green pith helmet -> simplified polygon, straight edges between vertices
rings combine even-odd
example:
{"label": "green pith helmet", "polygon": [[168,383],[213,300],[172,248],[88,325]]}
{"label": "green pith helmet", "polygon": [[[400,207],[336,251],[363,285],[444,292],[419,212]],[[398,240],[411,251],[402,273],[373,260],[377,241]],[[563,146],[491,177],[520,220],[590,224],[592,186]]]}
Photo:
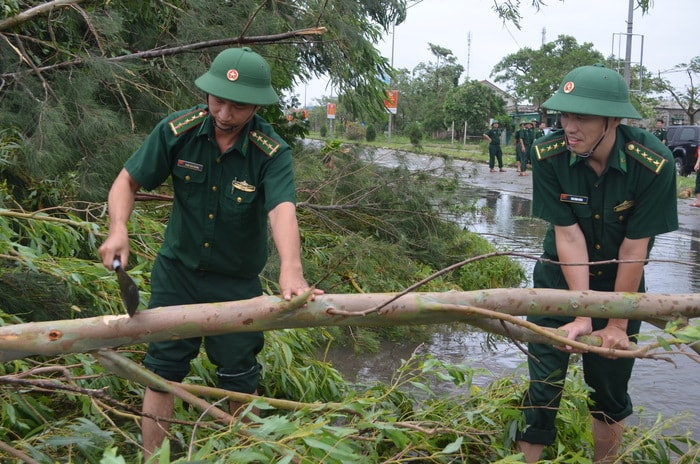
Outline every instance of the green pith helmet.
{"label": "green pith helmet", "polygon": [[223,99],[240,103],[264,106],[278,103],[279,98],[271,85],[271,74],[269,66],[265,59],[247,47],[227,49],[218,54],[213,61],[209,70],[201,76],[195,80],[195,85],[204,92]]}
{"label": "green pith helmet", "polygon": [[570,113],[622,118],[641,119],[640,115],[630,102],[628,87],[623,77],[617,72],[600,65],[578,67],[568,73],[564,78],[557,92],[541,105],[545,108],[551,110]]}

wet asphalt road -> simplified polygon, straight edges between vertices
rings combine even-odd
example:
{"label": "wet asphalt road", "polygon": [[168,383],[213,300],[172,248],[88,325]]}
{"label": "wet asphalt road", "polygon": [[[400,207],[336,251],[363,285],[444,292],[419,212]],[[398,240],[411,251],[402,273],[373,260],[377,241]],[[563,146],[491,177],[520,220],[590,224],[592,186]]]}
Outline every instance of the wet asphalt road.
{"label": "wet asphalt road", "polygon": [[[532,181],[531,172],[527,170],[528,176],[519,176],[515,168],[506,166],[506,172],[489,172],[488,166],[484,164],[473,164],[472,168],[468,171],[474,173],[464,178],[467,182],[489,190],[501,191],[510,193],[530,199],[532,198]],[[700,208],[688,206],[695,200],[692,197],[687,199],[678,198],[678,208],[679,230],[688,232],[700,230]]]}

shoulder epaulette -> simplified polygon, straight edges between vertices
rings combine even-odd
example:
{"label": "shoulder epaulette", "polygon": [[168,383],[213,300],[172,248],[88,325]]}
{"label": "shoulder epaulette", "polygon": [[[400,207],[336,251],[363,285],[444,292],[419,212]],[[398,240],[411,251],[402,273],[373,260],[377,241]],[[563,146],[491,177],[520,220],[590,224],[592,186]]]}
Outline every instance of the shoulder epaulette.
{"label": "shoulder epaulette", "polygon": [[550,139],[548,138],[537,144],[534,147],[538,160],[542,160],[565,153],[567,150],[565,137],[562,135],[558,137]]}
{"label": "shoulder epaulette", "polygon": [[281,144],[275,140],[275,139],[264,133],[259,131],[251,131],[249,134],[249,138],[266,156],[271,157],[275,154],[278,149],[280,148]]}
{"label": "shoulder epaulette", "polygon": [[657,174],[660,172],[663,167],[668,161],[665,157],[653,151],[636,141],[628,141],[625,145],[625,152],[630,156],[641,163],[644,167]]}
{"label": "shoulder epaulette", "polygon": [[203,109],[199,109],[183,115],[169,122],[169,125],[173,133],[176,137],[201,124],[206,118],[208,111]]}

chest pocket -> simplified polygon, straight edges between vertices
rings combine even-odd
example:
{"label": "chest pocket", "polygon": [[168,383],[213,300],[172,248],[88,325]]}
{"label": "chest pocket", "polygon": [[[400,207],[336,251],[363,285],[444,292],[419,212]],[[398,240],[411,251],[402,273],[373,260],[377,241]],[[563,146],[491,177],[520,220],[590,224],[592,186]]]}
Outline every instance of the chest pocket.
{"label": "chest pocket", "polygon": [[260,194],[259,187],[251,184],[245,181],[234,180],[225,187],[224,203],[222,209],[227,219],[235,221],[244,221],[252,220],[258,204],[257,200]]}
{"label": "chest pocket", "polygon": [[574,214],[578,219],[583,220],[589,220],[592,215],[591,207],[587,204],[572,204],[571,207]]}
{"label": "chest pocket", "polygon": [[172,171],[172,175],[174,186],[174,191],[179,197],[188,201],[194,201],[200,199],[202,196],[205,188],[206,173],[203,171],[194,170],[179,166],[175,166]]}
{"label": "chest pocket", "polygon": [[631,215],[633,215],[635,208],[635,202],[630,200],[626,200],[615,204],[610,207],[611,211],[609,213],[610,221],[620,223],[625,223]]}

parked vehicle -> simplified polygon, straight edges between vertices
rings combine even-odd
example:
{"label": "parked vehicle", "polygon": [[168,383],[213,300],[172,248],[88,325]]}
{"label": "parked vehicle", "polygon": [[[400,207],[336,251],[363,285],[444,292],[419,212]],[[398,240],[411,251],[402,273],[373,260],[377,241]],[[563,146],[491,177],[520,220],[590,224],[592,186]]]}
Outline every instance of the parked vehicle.
{"label": "parked vehicle", "polygon": [[669,126],[667,129],[667,145],[672,152],[675,160],[677,175],[686,176],[692,172],[697,159],[700,155],[700,126],[696,125],[680,125],[676,126]]}

